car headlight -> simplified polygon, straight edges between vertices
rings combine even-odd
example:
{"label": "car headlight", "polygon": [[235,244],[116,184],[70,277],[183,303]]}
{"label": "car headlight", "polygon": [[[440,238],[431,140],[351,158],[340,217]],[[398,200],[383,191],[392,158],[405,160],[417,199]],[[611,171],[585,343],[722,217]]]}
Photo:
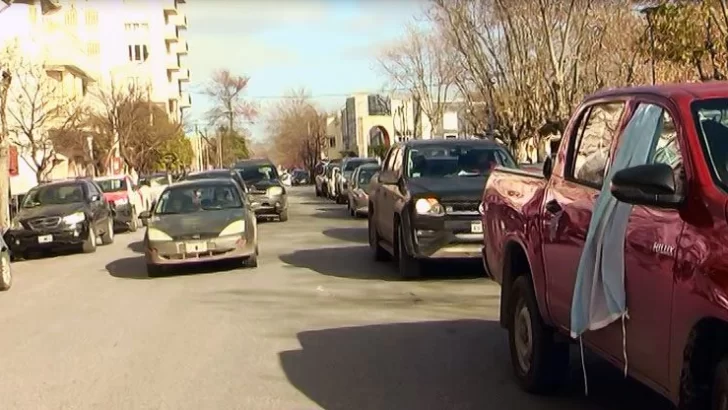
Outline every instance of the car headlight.
{"label": "car headlight", "polygon": [[127,205],[129,202],[128,198],[122,198],[114,201],[115,205],[118,206]]}
{"label": "car headlight", "polygon": [[442,215],[445,213],[443,207],[437,199],[431,198],[420,198],[415,203],[415,209],[418,214],[423,215]]}
{"label": "car headlight", "polygon": [[479,205],[478,210],[481,215],[483,215],[485,212],[485,206],[484,202],[481,202]]}
{"label": "car headlight", "polygon": [[241,220],[240,221],[236,221],[230,224],[222,230],[219,236],[223,236],[236,235],[245,232],[246,226],[245,221]]}
{"label": "car headlight", "polygon": [[66,224],[70,225],[74,225],[84,221],[86,218],[85,219],[85,214],[82,212],[77,212],[75,213],[67,216],[63,218],[63,222]]}
{"label": "car headlight", "polygon": [[152,228],[147,229],[147,236],[148,240],[153,242],[164,241],[171,241],[173,240],[169,235],[165,233],[160,230]]}
{"label": "car headlight", "polygon": [[271,187],[267,189],[267,195],[271,196],[280,195],[283,193],[283,188],[279,187]]}

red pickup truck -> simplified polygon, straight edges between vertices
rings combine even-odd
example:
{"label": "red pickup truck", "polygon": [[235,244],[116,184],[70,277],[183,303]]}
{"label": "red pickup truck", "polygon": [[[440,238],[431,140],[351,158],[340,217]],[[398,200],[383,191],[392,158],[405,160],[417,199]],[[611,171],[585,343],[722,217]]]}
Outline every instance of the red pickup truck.
{"label": "red pickup truck", "polygon": [[[586,99],[571,117],[556,156],[544,164],[543,174],[497,168],[488,179],[483,195],[484,265],[501,285],[500,323],[508,330],[512,365],[518,382],[529,392],[549,393],[563,381],[569,366],[569,344],[576,341],[683,408],[728,409],[728,82],[710,83],[640,87],[602,91]],[[599,299],[613,308],[602,322],[580,323],[577,319],[596,314]]]}

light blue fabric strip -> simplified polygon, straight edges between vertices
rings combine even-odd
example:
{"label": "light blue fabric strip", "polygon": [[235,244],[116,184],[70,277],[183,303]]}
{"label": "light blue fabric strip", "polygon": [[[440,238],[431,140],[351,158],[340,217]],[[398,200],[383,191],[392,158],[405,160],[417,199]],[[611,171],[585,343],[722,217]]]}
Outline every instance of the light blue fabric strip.
{"label": "light blue fabric strip", "polygon": [[636,109],[631,121],[626,127],[594,208],[578,268],[571,307],[571,336],[577,338],[587,330],[594,330],[602,328],[627,314],[624,274],[624,245],[627,225],[632,209],[631,205],[617,201],[611,194],[611,179],[617,171],[634,166],[647,164],[653,154],[657,140],[656,136],[662,116],[662,109],[657,106],[645,104]]}

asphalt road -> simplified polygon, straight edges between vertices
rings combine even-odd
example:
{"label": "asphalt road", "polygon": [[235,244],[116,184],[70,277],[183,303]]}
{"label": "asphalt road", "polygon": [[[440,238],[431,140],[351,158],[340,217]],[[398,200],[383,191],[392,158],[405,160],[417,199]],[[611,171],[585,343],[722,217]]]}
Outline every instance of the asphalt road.
{"label": "asphalt road", "polygon": [[99,248],[94,255],[76,254],[16,262],[14,288],[0,297],[0,409],[254,409],[418,410],[435,409],[664,409],[664,401],[597,360],[588,361],[590,397],[584,397],[581,369],[575,364],[570,385],[554,398],[532,397],[521,392],[512,381],[505,333],[497,326],[498,286],[483,278],[477,264],[440,265],[423,281],[397,282],[391,265],[373,262],[366,244],[366,221],[349,219],[344,207],[315,199],[310,187],[294,189],[290,221],[261,224],[260,267],[251,271],[228,266],[189,270],[177,276],[147,280],[140,250],[141,233],[117,235],[114,245]]}

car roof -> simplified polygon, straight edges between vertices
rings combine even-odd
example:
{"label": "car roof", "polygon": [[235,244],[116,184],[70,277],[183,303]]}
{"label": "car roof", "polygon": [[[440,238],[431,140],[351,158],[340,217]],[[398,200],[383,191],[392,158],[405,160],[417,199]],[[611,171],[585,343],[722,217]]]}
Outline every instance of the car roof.
{"label": "car roof", "polygon": [[246,160],[241,160],[235,163],[234,167],[237,168],[245,167],[255,165],[267,165],[274,166],[274,164],[268,159],[248,159]]}
{"label": "car roof", "polygon": [[473,145],[486,147],[503,148],[503,145],[495,141],[487,139],[429,139],[425,140],[409,140],[403,143],[404,146],[416,148],[416,147],[439,146],[473,146]]}
{"label": "car roof", "polygon": [[638,94],[657,96],[673,100],[678,100],[682,99],[689,100],[707,99],[712,98],[724,97],[728,98],[728,81],[708,81],[710,82],[690,83],[678,83],[642,86],[613,88],[601,90],[587,97],[587,101],[597,99],[612,97],[640,95]]}
{"label": "car roof", "polygon": [[376,163],[366,163],[361,165],[357,168],[367,169],[371,168],[372,169],[376,169],[381,167],[380,164]]}
{"label": "car roof", "polygon": [[235,174],[234,170],[228,169],[215,169],[211,170],[198,171],[190,173],[186,176],[210,175],[215,175],[219,174],[221,175],[226,174],[235,175]]}
{"label": "car roof", "polygon": [[75,185],[80,184],[85,181],[86,182],[93,182],[92,180],[85,178],[75,178],[73,179],[67,179],[52,181],[44,182],[36,186],[38,187],[42,186],[45,187],[50,186],[54,186]]}
{"label": "car roof", "polygon": [[207,179],[191,180],[185,180],[177,182],[169,186],[169,188],[181,188],[193,186],[213,186],[223,184],[229,184],[234,185],[235,181],[230,178],[205,178]]}

